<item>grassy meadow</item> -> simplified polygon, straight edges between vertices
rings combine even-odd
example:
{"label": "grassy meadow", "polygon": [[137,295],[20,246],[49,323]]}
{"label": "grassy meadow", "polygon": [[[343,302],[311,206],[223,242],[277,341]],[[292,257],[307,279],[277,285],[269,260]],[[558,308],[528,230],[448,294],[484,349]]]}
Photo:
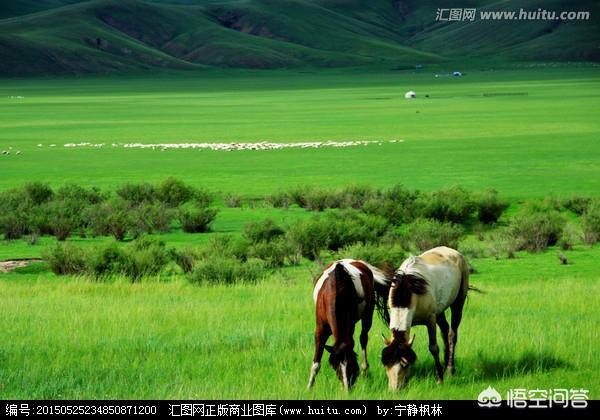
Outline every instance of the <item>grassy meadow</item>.
{"label": "grassy meadow", "polygon": [[[156,182],[171,176],[216,193],[220,211],[209,234],[187,234],[176,230],[160,236],[169,244],[181,248],[205,243],[212,236],[238,234],[247,222],[268,217],[283,225],[311,215],[301,208],[226,208],[222,202],[225,192],[253,198],[298,185],[338,187],[356,184],[384,187],[399,183],[426,191],[457,185],[476,192],[492,186],[517,206],[523,201],[548,196],[597,195],[600,190],[600,123],[596,116],[600,101],[600,78],[596,67],[523,67],[519,69],[468,72],[464,78],[434,77],[436,71],[369,73],[355,71],[281,72],[208,71],[194,75],[165,74],[153,77],[16,79],[0,79],[0,149],[11,152],[0,156],[0,191],[41,180],[55,187],[69,182],[108,189],[127,182]],[[383,325],[377,320],[371,331],[369,349],[371,376],[360,379],[352,393],[344,394],[326,360],[312,392],[305,391],[313,349],[314,312],[310,289],[319,264],[305,261],[298,267],[286,267],[253,284],[199,286],[188,283],[182,275],[166,274],[133,284],[122,278],[100,283],[84,277],[54,276],[43,262],[0,276],[0,398],[136,398],[411,399],[473,399],[490,384],[502,393],[511,388],[586,388],[592,398],[600,398],[597,356],[600,284],[598,244],[564,251],[571,264],[559,265],[556,248],[537,254],[519,252],[515,259],[476,258],[471,282],[488,293],[470,295],[459,334],[457,376],[437,387],[424,329],[416,327],[418,359],[409,388],[397,394],[388,394],[386,377],[379,361]],[[115,143],[252,142],[260,141],[293,142],[309,140],[379,140],[383,143],[360,147],[222,152],[202,150],[144,150],[110,146]],[[0,242],[0,260],[38,256],[55,238],[43,237],[34,246],[21,239]],[[66,242],[92,246],[109,239],[72,237]],[[102,148],[65,148],[64,143],[106,143]],[[415,90],[419,98],[408,101],[402,97],[407,90]]]}
{"label": "grassy meadow", "polygon": [[0,394],[4,398],[64,399],[71,398],[124,398],[227,399],[234,398],[316,399],[389,399],[473,399],[490,384],[502,393],[512,388],[545,389],[560,387],[590,389],[590,398],[599,398],[597,378],[593,373],[600,367],[595,353],[600,289],[596,249],[579,249],[567,254],[575,262],[569,266],[559,266],[553,253],[520,256],[514,260],[480,260],[475,263],[479,273],[471,277],[472,283],[486,290],[486,294],[471,294],[466,306],[457,349],[457,374],[441,386],[436,385],[424,327],[415,328],[418,359],[409,388],[394,395],[387,391],[387,379],[378,358],[383,345],[379,335],[386,331],[377,317],[371,332],[369,347],[370,377],[360,379],[351,394],[343,392],[333,371],[325,362],[312,391],[305,391],[313,349],[313,308],[309,271],[303,268],[290,270],[253,285],[198,287],[177,279],[132,284],[118,280],[104,285],[77,278],[56,278],[33,266],[2,276],[0,300],[2,340],[0,356]]}
{"label": "grassy meadow", "polygon": [[[593,193],[600,189],[598,123],[595,112],[600,103],[598,70],[586,67],[496,71],[474,71],[461,78],[434,77],[434,72],[390,72],[382,74],[334,71],[315,73],[216,73],[150,78],[74,79],[14,79],[0,81],[0,149],[14,148],[11,156],[0,155],[0,188],[8,188],[26,181],[45,180],[56,186],[68,181],[107,188],[128,181],[157,181],[172,175],[213,190],[260,195],[291,185],[341,185],[359,183],[381,186],[402,182],[410,187],[429,190],[456,184],[471,189],[493,187],[507,196],[518,198],[538,197],[547,194]],[[290,142],[312,140],[395,140],[404,142],[345,149],[296,149],[228,153],[194,150],[148,150],[112,148],[111,143],[251,142],[262,141]],[[105,143],[104,148],[63,148],[64,143]],[[402,97],[407,90],[417,91],[418,99],[409,102]]]}

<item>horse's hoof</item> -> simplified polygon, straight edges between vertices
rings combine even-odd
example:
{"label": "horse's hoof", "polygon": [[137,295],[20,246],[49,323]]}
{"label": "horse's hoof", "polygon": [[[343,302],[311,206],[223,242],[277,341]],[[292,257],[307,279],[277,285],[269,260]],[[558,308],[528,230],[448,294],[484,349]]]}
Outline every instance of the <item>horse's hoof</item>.
{"label": "horse's hoof", "polygon": [[439,378],[437,378],[436,381],[437,384],[439,385],[443,384],[443,379]]}

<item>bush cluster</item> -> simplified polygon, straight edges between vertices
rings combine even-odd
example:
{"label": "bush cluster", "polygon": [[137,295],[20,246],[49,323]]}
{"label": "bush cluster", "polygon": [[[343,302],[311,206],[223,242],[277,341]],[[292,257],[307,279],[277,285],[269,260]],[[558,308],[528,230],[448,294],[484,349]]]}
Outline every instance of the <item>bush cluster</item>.
{"label": "bush cluster", "polygon": [[378,215],[384,217],[392,224],[397,225],[410,222],[420,218],[434,219],[443,222],[450,222],[462,224],[476,218],[485,223],[495,223],[509,204],[499,198],[497,191],[491,189],[481,193],[471,193],[460,187],[453,187],[429,193],[422,193],[417,190],[410,190],[398,184],[386,189],[376,189],[366,186],[352,186],[340,189],[327,189],[312,187],[298,187],[284,191],[279,191],[267,197],[272,206],[286,208],[293,204],[305,209],[315,211],[323,211],[327,209],[358,209],[368,214]]}
{"label": "bush cluster", "polygon": [[52,272],[58,275],[87,275],[99,279],[104,279],[109,277],[121,275],[126,277],[133,281],[137,281],[144,277],[156,275],[172,260],[171,254],[167,250],[164,242],[156,238],[142,237],[122,247],[113,242],[105,246],[86,248],[78,247],[68,243],[57,243],[43,251],[43,258],[47,261]]}
{"label": "bush cluster", "polygon": [[156,185],[147,183],[127,184],[117,187],[114,193],[103,193],[95,188],[86,188],[71,184],[63,186],[55,191],[48,185],[43,183],[29,183],[20,188],[10,190],[0,193],[0,232],[6,240],[17,239],[25,235],[53,235],[61,242],[76,233],[80,235],[104,236],[111,235],[118,240],[123,240],[128,236],[136,238],[146,234],[169,231],[176,217],[186,232],[207,232],[218,211],[208,207],[213,197],[206,190],[195,188],[173,178],[169,178]]}
{"label": "bush cluster", "polygon": [[423,252],[424,251],[439,246],[445,246],[453,248],[458,248],[458,243],[464,231],[461,226],[451,222],[443,222],[432,219],[417,219],[406,226],[404,230],[401,234],[402,240],[405,248]]}
{"label": "bush cluster", "polygon": [[365,243],[374,243],[379,242],[389,228],[389,223],[383,217],[365,214],[355,210],[348,209],[344,210],[337,210],[328,212],[321,216],[315,216],[309,219],[298,221],[290,226],[287,235],[290,242],[298,251],[301,255],[311,260],[317,259],[322,250],[336,251],[341,248],[360,242]]}
{"label": "bush cluster", "polygon": [[527,207],[510,221],[509,231],[515,242],[517,249],[532,252],[542,251],[557,244],[561,236],[565,221],[558,211],[554,210],[541,209],[535,205]]}
{"label": "bush cluster", "polygon": [[582,225],[584,241],[588,244],[591,245],[599,241],[600,241],[600,200],[595,200],[590,202],[583,214],[582,221]]}

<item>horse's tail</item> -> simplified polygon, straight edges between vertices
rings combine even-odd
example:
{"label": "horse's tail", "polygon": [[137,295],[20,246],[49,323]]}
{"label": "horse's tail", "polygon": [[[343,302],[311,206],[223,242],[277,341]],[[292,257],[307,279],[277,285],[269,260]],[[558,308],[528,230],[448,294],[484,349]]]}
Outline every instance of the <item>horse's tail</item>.
{"label": "horse's tail", "polygon": [[389,327],[390,317],[388,307],[388,298],[394,273],[394,269],[387,263],[382,267],[376,267],[368,263],[364,262],[366,266],[372,273],[374,282],[375,308],[381,320]]}
{"label": "horse's tail", "polygon": [[485,294],[486,292],[479,288],[470,284],[469,281],[469,276],[472,271],[471,272],[472,267],[470,267],[466,260],[463,256],[464,266],[462,269],[462,285],[465,289],[466,288],[465,292],[472,291],[478,293]]}
{"label": "horse's tail", "polygon": [[390,317],[387,303],[390,290],[390,285],[384,285],[378,282],[374,282],[375,298],[375,308],[380,318],[385,324],[388,328],[390,323]]}
{"label": "horse's tail", "polygon": [[479,293],[483,294],[488,293],[483,290],[477,287],[470,285],[469,284],[468,289],[470,292],[471,290],[477,293]]}
{"label": "horse's tail", "polygon": [[332,273],[335,278],[335,286],[338,293],[346,293],[350,290],[354,290],[354,287],[350,273],[347,270],[341,262],[337,262]]}

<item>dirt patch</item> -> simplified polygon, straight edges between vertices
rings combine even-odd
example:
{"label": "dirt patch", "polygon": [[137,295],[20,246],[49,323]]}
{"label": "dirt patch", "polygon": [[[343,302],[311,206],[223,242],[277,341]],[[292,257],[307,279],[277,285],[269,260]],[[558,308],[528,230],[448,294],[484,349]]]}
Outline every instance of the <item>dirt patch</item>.
{"label": "dirt patch", "polygon": [[0,261],[0,273],[7,273],[12,271],[18,268],[25,267],[32,263],[42,262],[44,260],[38,259],[16,259],[10,260]]}

